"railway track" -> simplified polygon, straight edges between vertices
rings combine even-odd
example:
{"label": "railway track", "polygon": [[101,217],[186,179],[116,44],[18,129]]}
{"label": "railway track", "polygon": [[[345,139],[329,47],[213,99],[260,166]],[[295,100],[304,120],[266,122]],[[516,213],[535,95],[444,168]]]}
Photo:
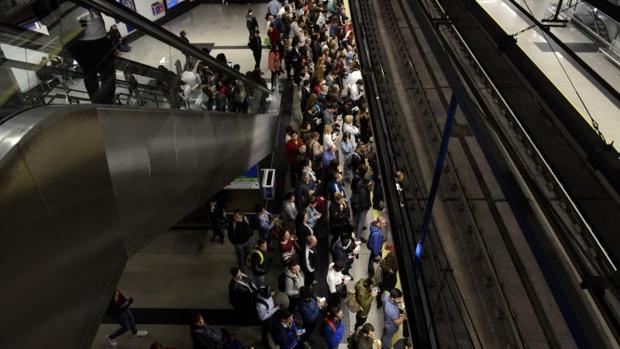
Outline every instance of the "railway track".
{"label": "railway track", "polygon": [[[538,267],[515,217],[473,132],[479,125],[470,125],[463,111],[459,109],[438,199],[435,206],[431,243],[427,245],[421,266],[426,276],[424,293],[427,299],[424,316],[428,323],[427,333],[419,337],[428,339],[421,346],[490,348],[499,347],[519,348],[534,347],[568,348],[577,346],[548,286],[544,282],[543,272]],[[372,76],[386,129],[382,130],[391,141],[394,163],[409,176],[409,191],[402,198],[413,222],[420,222],[450,96],[451,88],[433,56],[406,1],[402,0],[373,1],[361,0],[353,5],[355,14],[365,25],[361,34],[362,48],[372,50],[364,62]],[[501,150],[525,163],[539,173],[536,179],[547,184],[543,196],[548,203],[565,213],[548,218],[530,193],[529,202],[535,209],[545,234],[554,235],[553,230],[566,227],[568,222],[575,226],[566,199],[559,195],[541,161],[533,156],[536,151],[523,142],[526,135],[513,132],[501,140],[512,137],[524,144],[516,156],[514,147]],[[476,100],[478,108],[491,108],[493,112],[506,115],[496,104],[502,98],[481,78],[468,86],[483,92],[484,97]],[[508,164],[514,172],[519,172],[518,165],[509,159]]]}

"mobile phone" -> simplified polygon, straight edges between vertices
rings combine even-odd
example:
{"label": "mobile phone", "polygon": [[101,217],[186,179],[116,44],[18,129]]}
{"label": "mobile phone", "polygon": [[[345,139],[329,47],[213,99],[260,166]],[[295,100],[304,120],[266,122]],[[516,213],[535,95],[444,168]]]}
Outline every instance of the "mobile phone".
{"label": "mobile phone", "polygon": [[300,329],[296,332],[300,335],[302,335],[306,333],[306,330],[304,329]]}
{"label": "mobile phone", "polygon": [[321,297],[318,299],[320,303],[324,303],[326,301],[326,297]]}

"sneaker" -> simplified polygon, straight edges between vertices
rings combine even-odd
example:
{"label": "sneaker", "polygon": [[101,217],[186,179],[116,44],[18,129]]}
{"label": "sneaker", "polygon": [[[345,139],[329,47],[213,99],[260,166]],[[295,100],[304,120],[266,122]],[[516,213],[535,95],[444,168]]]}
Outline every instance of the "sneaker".
{"label": "sneaker", "polygon": [[144,330],[138,330],[136,334],[132,335],[135,337],[144,337],[148,335],[148,331]]}
{"label": "sneaker", "polygon": [[116,340],[109,337],[109,335],[106,335],[106,339],[107,339],[109,345],[113,347],[116,347],[118,344]]}

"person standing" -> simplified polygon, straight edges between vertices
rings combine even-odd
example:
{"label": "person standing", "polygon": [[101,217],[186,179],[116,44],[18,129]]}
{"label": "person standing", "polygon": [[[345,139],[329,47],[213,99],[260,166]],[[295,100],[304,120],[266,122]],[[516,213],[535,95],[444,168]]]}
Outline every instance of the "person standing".
{"label": "person standing", "polygon": [[334,349],[338,348],[341,341],[344,335],[344,327],[342,321],[344,314],[340,307],[335,307],[330,310],[328,314],[324,319],[321,329],[321,333],[322,333],[326,343],[327,349]]}
{"label": "person standing", "polygon": [[262,42],[259,30],[257,28],[252,34],[251,32],[249,39],[248,46],[251,50],[252,51],[255,62],[255,64],[254,68],[260,70],[260,64],[262,53]]}
{"label": "person standing", "polygon": [[378,288],[373,288],[373,279],[370,277],[358,280],[355,285],[355,297],[357,302],[361,308],[356,314],[356,320],[354,328],[356,330],[360,327],[366,322],[368,315],[370,311],[373,300],[378,294]]}
{"label": "person standing", "polygon": [[370,230],[369,237],[367,243],[367,247],[370,251],[369,261],[368,268],[368,276],[374,276],[375,266],[374,268],[375,263],[379,263],[381,261],[383,248],[384,236],[382,229],[386,226],[386,219],[382,216],[378,216],[376,220],[370,224]]}
{"label": "person standing", "polygon": [[289,349],[300,348],[300,341],[299,337],[304,333],[298,329],[293,318],[293,313],[285,309],[286,310],[280,310],[280,320],[275,326],[274,330],[272,333],[273,340],[275,344],[279,346],[280,349]]}
{"label": "person standing", "polygon": [[212,242],[219,238],[220,244],[224,244],[224,237],[223,228],[226,223],[226,219],[223,207],[221,206],[215,198],[209,200],[207,211],[207,215],[210,226],[213,231],[213,236],[211,240]]}
{"label": "person standing", "polygon": [[253,314],[255,306],[254,301],[257,289],[249,277],[245,274],[237,267],[230,268],[230,272],[232,277],[229,283],[229,302],[241,318],[246,318],[247,320],[249,314]]}
{"label": "person standing", "polygon": [[364,178],[356,184],[357,189],[355,194],[351,198],[351,207],[353,211],[355,219],[356,231],[356,237],[363,240],[362,234],[366,224],[367,220],[367,216],[368,212],[371,207],[371,201],[370,194],[371,186],[371,182],[368,178]]}
{"label": "person standing", "polygon": [[256,18],[252,9],[249,9],[245,18],[246,20],[246,27],[249,31],[249,35],[252,36],[259,28],[259,26]]}
{"label": "person standing", "polygon": [[85,13],[77,18],[83,30],[80,36],[74,41],[68,44],[67,48],[78,64],[81,68],[84,74],[84,85],[93,104],[114,104],[116,81],[114,62],[115,58],[115,50],[111,41],[108,37],[104,22],[100,12],[91,8]]}
{"label": "person standing", "polygon": [[260,237],[256,246],[253,250],[250,255],[250,264],[255,283],[257,287],[265,286],[265,277],[268,271],[269,267],[269,260],[267,256],[268,245],[266,240]]}
{"label": "person standing", "polygon": [[304,275],[301,271],[301,269],[297,262],[293,260],[284,271],[284,291],[287,295],[289,299],[289,307],[288,307],[290,311],[295,311],[296,307],[299,302],[300,294],[300,290],[305,284]]}
{"label": "person standing", "polygon": [[271,91],[275,91],[277,84],[279,80],[279,76],[281,71],[281,60],[279,51],[276,44],[272,43],[268,58],[268,68],[271,73]]}
{"label": "person standing", "polygon": [[258,289],[256,300],[256,310],[261,326],[261,336],[263,347],[268,349],[271,348],[268,338],[268,334],[272,331],[273,322],[272,324],[273,316],[281,307],[275,305],[273,297],[274,292],[268,287],[264,286]]}
{"label": "person standing", "polygon": [[[180,33],[180,41],[190,46],[190,42],[187,36],[187,32],[185,30],[181,30]],[[191,70],[193,67],[193,62],[190,54],[186,54],[186,57],[185,70]]]}
{"label": "person standing", "polygon": [[239,267],[243,267],[245,264],[250,251],[250,240],[252,233],[252,231],[246,217],[241,213],[240,209],[236,209],[233,215],[233,219],[230,224],[228,230],[228,238],[232,245],[233,244]]}
{"label": "person standing", "polygon": [[370,323],[366,323],[357,331],[350,337],[349,342],[349,348],[354,349],[380,349],[381,347],[378,342],[375,338],[375,330],[374,326]]}
{"label": "person standing", "polygon": [[302,337],[302,341],[306,341],[312,334],[316,328],[316,326],[320,317],[320,309],[321,305],[318,299],[315,297],[313,288],[308,285],[301,288],[300,292],[301,296],[299,304],[299,309],[303,325],[306,331]]}
{"label": "person standing", "polygon": [[133,301],[132,297],[127,298],[122,294],[118,288],[116,288],[113,296],[106,313],[115,319],[119,323],[121,327],[111,334],[106,336],[107,339],[110,346],[117,346],[118,344],[115,339],[130,329],[134,337],[144,337],[149,334],[147,330],[137,330],[132,312],[129,308]]}
{"label": "person standing", "polygon": [[277,17],[282,7],[282,6],[278,0],[271,0],[267,5],[267,13],[275,18],[276,17]]}
{"label": "person standing", "polygon": [[301,251],[301,268],[304,274],[305,284],[309,286],[315,284],[315,273],[318,266],[318,260],[315,249],[318,242],[317,237],[310,235],[306,237],[305,243]]}
{"label": "person standing", "polygon": [[260,205],[257,205],[255,210],[256,212],[258,224],[259,238],[266,240],[268,248],[270,241],[270,235],[274,227],[274,223],[273,221],[274,217],[271,213],[266,210],[264,206]]}
{"label": "person standing", "polygon": [[405,314],[401,313],[399,305],[402,301],[403,294],[398,288],[394,288],[389,292],[385,292],[382,297],[384,305],[383,304],[384,326],[384,332],[381,339],[382,345],[382,349],[387,349],[391,348],[394,334],[398,331],[399,326],[406,320]]}

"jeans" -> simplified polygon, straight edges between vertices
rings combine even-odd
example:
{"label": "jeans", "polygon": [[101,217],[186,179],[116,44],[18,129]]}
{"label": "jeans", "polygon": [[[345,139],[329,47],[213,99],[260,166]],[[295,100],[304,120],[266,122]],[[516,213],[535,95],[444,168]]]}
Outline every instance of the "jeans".
{"label": "jeans", "polygon": [[368,210],[364,210],[356,214],[356,237],[360,239],[363,231],[363,228],[366,223]]}
{"label": "jeans", "polygon": [[250,252],[250,241],[240,244],[235,244],[234,247],[235,252],[237,259],[238,266],[241,268],[245,266],[247,258]]}
{"label": "jeans", "polygon": [[382,345],[382,349],[388,349],[392,347],[392,340],[394,335],[397,331],[399,327],[389,328],[391,327],[386,327],[385,326],[383,335],[381,338]]}
{"label": "jeans", "polygon": [[110,340],[118,337],[130,329],[134,335],[138,333],[135,325],[135,321],[130,309],[126,309],[123,313],[122,312],[116,320],[122,326],[109,336]]}

